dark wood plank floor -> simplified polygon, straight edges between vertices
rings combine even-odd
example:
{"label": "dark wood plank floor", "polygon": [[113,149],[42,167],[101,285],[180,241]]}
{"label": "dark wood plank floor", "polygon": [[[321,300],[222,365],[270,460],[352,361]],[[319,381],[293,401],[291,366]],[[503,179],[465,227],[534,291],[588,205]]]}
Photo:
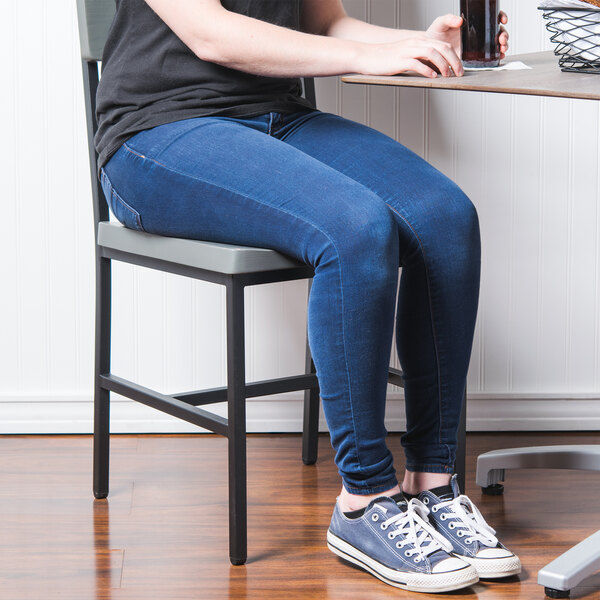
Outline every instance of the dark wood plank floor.
{"label": "dark wood plank floor", "polygon": [[[600,528],[600,473],[541,470],[510,471],[504,497],[482,497],[474,482],[475,457],[481,452],[496,448],[555,443],[600,443],[600,433],[562,434],[470,434],[468,438],[468,493],[506,544],[520,555],[525,569],[521,575],[504,581],[480,583],[467,590],[443,595],[412,594],[390,587],[339,560],[327,550],[324,537],[339,484],[327,436],[320,439],[320,462],[308,467],[301,464],[299,435],[251,435],[248,441],[249,487],[249,563],[242,567],[231,567],[227,558],[226,440],[211,436],[112,436],[111,489],[108,500],[93,500],[91,488],[91,438],[87,436],[0,436],[0,599],[5,600],[83,600],[292,599],[366,599],[451,597],[455,600],[543,599],[543,590],[536,584],[537,570],[574,543]],[[600,574],[594,575],[574,591],[571,597],[600,600]],[[390,445],[397,457],[402,457],[398,435],[391,436]]]}

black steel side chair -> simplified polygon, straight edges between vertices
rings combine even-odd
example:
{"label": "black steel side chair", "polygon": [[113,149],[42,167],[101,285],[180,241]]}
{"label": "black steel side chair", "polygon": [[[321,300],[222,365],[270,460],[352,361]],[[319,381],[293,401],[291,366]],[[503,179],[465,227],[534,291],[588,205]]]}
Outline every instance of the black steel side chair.
{"label": "black steel side chair", "polygon": [[[229,503],[229,552],[233,565],[245,564],[247,557],[246,424],[245,399],[305,389],[302,458],[306,465],[317,461],[319,402],[319,387],[308,345],[306,356],[306,373],[297,376],[247,383],[245,379],[244,290],[247,286],[309,278],[314,276],[313,268],[272,250],[153,235],[130,229],[109,220],[109,210],[96,174],[97,155],[93,142],[97,128],[95,99],[99,78],[98,64],[115,11],[115,0],[76,0],[79,26],[96,242],[96,290],[93,489],[95,498],[106,498],[109,490],[109,404],[111,391],[222,435],[228,437]],[[111,263],[112,259],[223,285],[226,289],[227,355],[227,386],[173,395],[165,395],[112,374],[110,367],[111,343]],[[227,402],[227,419],[199,407],[217,402]],[[459,476],[464,487],[464,424],[460,451],[457,461]],[[304,79],[306,97],[315,101],[314,80]],[[402,373],[390,368],[389,382],[402,387]]]}

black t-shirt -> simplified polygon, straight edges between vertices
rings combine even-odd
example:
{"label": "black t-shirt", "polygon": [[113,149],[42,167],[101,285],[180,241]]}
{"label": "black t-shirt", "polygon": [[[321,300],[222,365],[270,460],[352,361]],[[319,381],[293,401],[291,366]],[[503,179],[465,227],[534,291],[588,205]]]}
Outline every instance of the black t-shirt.
{"label": "black t-shirt", "polygon": [[[210,115],[249,117],[273,111],[288,113],[312,106],[301,95],[301,81],[296,78],[274,78],[248,74],[199,59],[171,30],[144,0],[116,0],[117,10],[110,28],[102,59],[102,73],[96,97],[98,128],[94,141],[99,154],[98,171],[129,137],[140,131],[177,120]],[[225,9],[291,29],[299,29],[300,7],[302,0],[221,0]]]}

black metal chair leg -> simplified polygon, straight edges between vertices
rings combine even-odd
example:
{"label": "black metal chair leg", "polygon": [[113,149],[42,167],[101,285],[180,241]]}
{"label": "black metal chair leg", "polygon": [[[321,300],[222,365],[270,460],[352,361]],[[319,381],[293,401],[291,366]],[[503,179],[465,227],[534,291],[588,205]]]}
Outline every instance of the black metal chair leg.
{"label": "black metal chair leg", "polygon": [[[318,436],[319,414],[320,403],[319,388],[315,389],[308,389],[304,391],[304,406],[303,427],[302,450],[302,460],[305,465],[309,465],[313,464],[317,461],[318,453]],[[307,361],[306,373],[315,373],[315,367],[307,343]]]}
{"label": "black metal chair leg", "polygon": [[245,378],[244,303],[244,287],[232,277],[227,287],[227,381],[229,460],[229,524],[230,560],[233,565],[243,565],[247,558],[247,492],[246,453]]}
{"label": "black metal chair leg", "polygon": [[[313,464],[317,461],[318,453],[318,435],[319,415],[320,401],[319,388],[315,389],[308,389],[304,391],[303,437],[302,440],[302,460],[305,465]],[[305,371],[307,373],[315,373],[316,371],[312,357],[310,348],[307,337]],[[309,298],[312,285],[312,279],[308,281],[308,292]]]}
{"label": "black metal chair leg", "polygon": [[458,431],[458,439],[455,465],[455,469],[459,486],[461,493],[465,494],[466,472],[466,426],[467,404],[467,396],[466,385],[464,394],[461,414]]}
{"label": "black metal chair leg", "polygon": [[110,434],[109,420],[110,408],[110,392],[100,386],[100,374],[110,373],[111,319],[111,260],[96,256],[96,296],[95,351],[94,424],[93,461],[93,491],[95,498],[106,498],[109,491],[109,456]]}

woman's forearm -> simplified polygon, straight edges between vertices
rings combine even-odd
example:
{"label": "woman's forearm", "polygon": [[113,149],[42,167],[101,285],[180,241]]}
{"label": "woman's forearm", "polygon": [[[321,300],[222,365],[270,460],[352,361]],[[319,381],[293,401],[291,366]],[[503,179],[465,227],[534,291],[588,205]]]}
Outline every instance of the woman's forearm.
{"label": "woman's forearm", "polygon": [[194,51],[201,58],[221,65],[251,73],[276,77],[299,76],[328,76],[356,71],[362,43],[349,39],[340,39],[301,32],[277,26],[255,19],[224,10],[222,15],[201,36]]}
{"label": "woman's forearm", "polygon": [[218,0],[178,0],[177,4],[169,0],[146,0],[147,3],[187,46],[201,59],[252,74],[279,77],[326,76],[357,71],[363,43],[346,39],[339,39],[292,30],[226,10]]}
{"label": "woman's forearm", "polygon": [[347,16],[343,16],[331,24],[326,33],[326,35],[341,39],[345,39],[359,41],[365,43],[385,43],[396,42],[408,39],[415,36],[415,31],[390,28],[375,25]]}

